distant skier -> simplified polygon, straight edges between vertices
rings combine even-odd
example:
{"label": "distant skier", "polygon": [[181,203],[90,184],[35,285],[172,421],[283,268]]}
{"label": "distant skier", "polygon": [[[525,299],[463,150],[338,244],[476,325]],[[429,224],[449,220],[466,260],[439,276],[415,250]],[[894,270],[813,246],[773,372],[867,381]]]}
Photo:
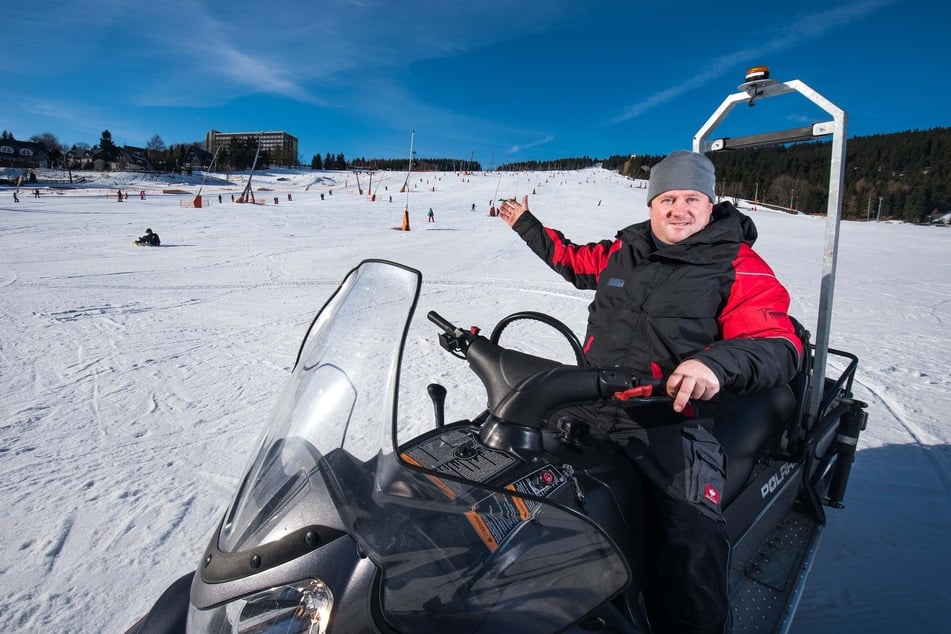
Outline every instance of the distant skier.
{"label": "distant skier", "polygon": [[117,190],[117,202],[121,203],[122,201],[123,203],[123,193],[121,190]]}
{"label": "distant skier", "polygon": [[151,228],[147,228],[145,235],[137,239],[134,243],[139,246],[160,246],[161,242],[158,234],[154,233]]}
{"label": "distant skier", "polygon": [[428,222],[435,222],[433,209],[429,208],[427,215],[428,218]]}

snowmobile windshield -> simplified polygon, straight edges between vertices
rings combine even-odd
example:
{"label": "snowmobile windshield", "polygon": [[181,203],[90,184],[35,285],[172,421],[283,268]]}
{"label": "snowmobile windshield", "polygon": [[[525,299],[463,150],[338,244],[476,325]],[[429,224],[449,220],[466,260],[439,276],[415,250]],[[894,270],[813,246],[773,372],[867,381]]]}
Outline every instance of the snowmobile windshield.
{"label": "snowmobile windshield", "polygon": [[388,263],[369,260],[350,272],[316,317],[305,338],[289,382],[282,393],[259,440],[249,466],[219,534],[219,547],[224,553],[245,550],[279,539],[291,532],[313,524],[313,486],[318,485],[316,493],[325,495],[323,477],[334,478],[322,456],[337,452],[350,456],[357,462],[369,461],[390,445],[389,424],[392,418],[399,359],[404,333],[418,298],[420,275],[417,271]]}
{"label": "snowmobile windshield", "polygon": [[321,522],[330,507],[339,523],[380,570],[381,617],[399,631],[497,632],[523,628],[529,631],[554,631],[571,624],[620,591],[629,582],[629,569],[613,542],[583,516],[555,503],[558,492],[571,491],[571,473],[552,466],[536,473],[516,469],[517,458],[499,452],[489,457],[498,474],[515,473],[504,487],[483,485],[484,478],[441,477],[430,465],[435,454],[471,442],[452,424],[396,446],[399,369],[409,326],[420,293],[420,272],[388,262],[366,261],[352,271],[319,314],[307,335],[289,384],[281,396],[218,535],[218,547],[224,552],[249,551]]}

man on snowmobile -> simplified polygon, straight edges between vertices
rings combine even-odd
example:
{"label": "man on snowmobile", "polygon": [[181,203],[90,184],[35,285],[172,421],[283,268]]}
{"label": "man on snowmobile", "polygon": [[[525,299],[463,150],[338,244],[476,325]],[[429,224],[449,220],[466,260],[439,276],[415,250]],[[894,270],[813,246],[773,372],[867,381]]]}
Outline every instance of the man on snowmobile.
{"label": "man on snowmobile", "polygon": [[655,556],[645,596],[653,629],[658,632],[721,632],[729,629],[728,571],[729,545],[720,506],[725,478],[724,450],[711,433],[712,419],[696,417],[689,399],[711,400],[722,390],[741,393],[771,388],[788,382],[794,375],[803,348],[788,314],[789,295],[768,266],[750,247],[758,236],[753,222],[728,202],[715,203],[715,166],[702,154],[678,150],[652,168],[648,186],[649,220],[623,228],[614,238],[578,246],[558,231],[544,226],[528,209],[528,199],[503,201],[499,214],[551,268],[581,289],[594,289],[584,344],[585,355],[592,366],[631,368],[648,376],[667,377],[666,390],[673,399],[673,411],[644,421],[644,412],[616,406],[603,406],[585,416],[596,430],[618,442],[646,479],[649,510],[659,523],[658,543],[648,545]]}

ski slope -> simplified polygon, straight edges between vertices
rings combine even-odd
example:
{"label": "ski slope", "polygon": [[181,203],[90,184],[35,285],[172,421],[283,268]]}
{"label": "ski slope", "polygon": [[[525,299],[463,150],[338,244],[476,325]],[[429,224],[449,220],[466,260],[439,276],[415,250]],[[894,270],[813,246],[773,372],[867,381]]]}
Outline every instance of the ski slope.
{"label": "ski slope", "polygon": [[[546,268],[505,224],[487,212],[497,198],[528,195],[533,213],[577,242],[612,237],[618,228],[647,218],[645,191],[635,182],[599,168],[573,172],[490,173],[413,173],[410,192],[399,192],[406,173],[362,174],[359,190],[353,173],[282,170],[254,173],[255,205],[231,203],[245,188],[247,174],[157,178],[127,173],[87,174],[80,188],[41,188],[41,197],[0,189],[0,505],[0,631],[121,632],[152,604],[168,583],[195,566],[236,486],[254,439],[286,381],[308,323],[348,270],[365,258],[391,259],[422,270],[425,284],[411,338],[435,350],[408,369],[407,425],[414,430],[431,424],[431,408],[416,388],[436,380],[448,387],[447,419],[473,416],[485,400],[459,363],[440,352],[424,313],[435,310],[454,322],[488,328],[518,309],[548,312],[583,334],[590,293],[576,290]],[[869,403],[869,427],[862,437],[844,510],[829,513],[829,524],[794,625],[794,632],[944,631],[951,561],[951,429],[945,421],[951,408],[951,230],[939,227],[843,222],[831,345],[860,356],[856,397]],[[825,218],[756,209],[742,202],[761,232],[757,247],[792,293],[794,314],[814,332]],[[159,249],[132,246],[148,226],[162,237]],[[200,186],[205,206],[189,207]],[[116,203],[117,188],[130,192],[128,201]],[[399,231],[406,208],[411,231]],[[436,222],[425,222],[430,207]]]}

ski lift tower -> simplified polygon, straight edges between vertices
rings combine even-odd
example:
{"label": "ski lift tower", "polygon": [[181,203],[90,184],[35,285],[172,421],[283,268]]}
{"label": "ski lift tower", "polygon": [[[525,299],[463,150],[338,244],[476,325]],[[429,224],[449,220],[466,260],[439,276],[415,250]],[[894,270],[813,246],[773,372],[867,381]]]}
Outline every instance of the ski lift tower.
{"label": "ski lift tower", "polygon": [[[846,129],[847,113],[800,80],[781,82],[771,78],[768,66],[754,66],[747,71],[744,83],[737,87],[740,92],[729,95],[693,137],[693,151],[702,153],[724,150],[783,144],[832,136],[830,173],[824,248],[815,344],[814,385],[820,387],[809,394],[806,413],[809,426],[817,420],[822,396],[828,351],[841,210],[845,169]],[[833,119],[798,128],[734,138],[711,138],[714,131],[738,103],[745,103],[752,107],[757,100],[774,97],[797,92],[830,115]]]}

